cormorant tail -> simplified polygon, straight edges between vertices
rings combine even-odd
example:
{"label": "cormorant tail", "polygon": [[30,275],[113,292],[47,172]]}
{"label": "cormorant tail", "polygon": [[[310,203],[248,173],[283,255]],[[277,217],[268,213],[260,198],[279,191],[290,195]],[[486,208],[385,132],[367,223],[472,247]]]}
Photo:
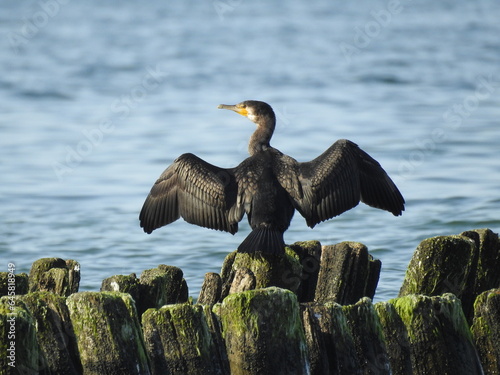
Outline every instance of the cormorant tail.
{"label": "cormorant tail", "polygon": [[285,245],[282,231],[264,226],[259,226],[253,230],[238,247],[238,252],[247,253],[253,253],[257,251],[269,254],[279,255],[284,254]]}

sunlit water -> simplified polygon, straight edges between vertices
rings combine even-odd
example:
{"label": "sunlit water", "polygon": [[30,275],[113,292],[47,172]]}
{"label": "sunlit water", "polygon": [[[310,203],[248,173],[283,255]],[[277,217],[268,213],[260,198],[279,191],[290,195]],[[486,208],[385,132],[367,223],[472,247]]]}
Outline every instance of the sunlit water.
{"label": "sunlit water", "polygon": [[399,186],[408,203],[402,218],[362,205],[310,231],[298,213],[285,235],[286,243],[314,239],[328,245],[346,240],[363,242],[383,264],[376,300],[386,300],[397,295],[411,254],[422,239],[477,228],[500,229],[500,123],[500,9],[497,1],[362,1],[355,4],[328,1],[306,2],[232,1],[194,2],[70,1],[44,0],[2,3],[0,15],[0,113],[0,210],[0,268],[7,269],[7,262],[15,262],[18,272],[28,272],[33,261],[44,256],[79,260],[82,272],[81,290],[98,290],[103,279],[111,275],[137,273],[164,263],[182,268],[192,296],[197,297],[205,272],[218,272],[225,256],[239,245],[250,229],[244,220],[236,236],[189,225],[181,220],[146,236],[138,226],[138,213],[153,182],[174,158],[189,151],[222,168],[236,165],[247,156],[246,145],[254,127],[251,122],[231,112],[216,110],[217,104],[253,99],[268,101],[275,109],[279,119],[272,145],[302,161],[313,159],[339,138],[349,138],[378,160]]}

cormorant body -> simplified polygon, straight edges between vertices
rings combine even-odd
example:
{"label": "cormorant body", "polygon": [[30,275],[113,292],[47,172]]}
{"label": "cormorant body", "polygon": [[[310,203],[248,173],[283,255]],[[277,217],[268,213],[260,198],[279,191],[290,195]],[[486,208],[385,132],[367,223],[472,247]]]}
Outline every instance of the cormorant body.
{"label": "cormorant body", "polygon": [[349,140],[339,140],[314,160],[301,163],[270,146],[269,142],[273,134],[276,120],[273,110],[267,103],[250,100],[234,105],[220,105],[219,108],[232,110],[250,119],[257,127],[249,142],[249,157],[235,168],[220,168],[206,162],[192,154],[183,154],[166,169],[153,186],[141,210],[139,223],[145,232],[149,233],[182,217],[190,223],[235,234],[238,229],[238,223],[246,213],[252,231],[237,249],[241,252],[252,252],[259,251],[274,254],[284,253],[283,233],[287,230],[296,209],[306,220],[307,225],[312,228],[318,223],[338,215],[354,207],[361,201],[371,206],[389,211],[397,216],[402,214],[405,201],[398,189],[378,162]]}

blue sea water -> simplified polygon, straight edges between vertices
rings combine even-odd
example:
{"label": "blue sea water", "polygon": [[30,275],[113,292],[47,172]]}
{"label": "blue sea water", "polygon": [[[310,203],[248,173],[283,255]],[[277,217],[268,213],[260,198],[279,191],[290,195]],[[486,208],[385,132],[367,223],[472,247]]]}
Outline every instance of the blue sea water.
{"label": "blue sea water", "polygon": [[42,257],[60,257],[80,261],[82,277],[80,290],[99,290],[102,279],[115,274],[138,273],[163,263],[182,268],[192,296],[197,297],[205,272],[218,272],[225,256],[236,248],[250,230],[245,220],[235,236],[190,225],[180,220],[147,236],[138,225],[138,212],[155,179],[178,155],[189,151],[222,168],[236,165],[247,156],[246,145],[255,125],[236,114],[215,109],[219,103],[232,104],[248,99],[267,100],[276,110],[278,123],[272,145],[302,162],[313,159],[339,138],[351,139],[380,162],[399,187],[408,202],[402,217],[362,205],[311,230],[298,213],[284,237],[287,243],[315,239],[327,245],[347,240],[363,242],[383,264],[376,300],[396,297],[414,249],[423,238],[485,227],[500,231],[500,23],[500,3],[493,0],[455,1],[403,0],[343,2],[259,1],[234,0],[166,2],[41,0],[37,1],[4,1],[0,6],[0,208],[0,271],[13,261],[17,272],[28,272],[33,261]]}

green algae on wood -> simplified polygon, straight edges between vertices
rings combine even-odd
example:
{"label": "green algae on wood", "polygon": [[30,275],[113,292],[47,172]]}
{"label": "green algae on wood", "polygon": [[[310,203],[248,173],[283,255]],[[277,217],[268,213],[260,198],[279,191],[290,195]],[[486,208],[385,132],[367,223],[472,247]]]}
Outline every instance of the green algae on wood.
{"label": "green algae on wood", "polygon": [[379,260],[375,260],[369,253],[365,245],[355,242],[343,242],[335,245],[323,246],[321,256],[321,268],[319,272],[314,301],[319,302],[336,302],[343,305],[356,303],[361,298],[365,296],[373,299],[380,272],[381,264]]}
{"label": "green algae on wood", "polygon": [[392,304],[388,302],[380,302],[373,305],[379,318],[384,338],[391,369],[393,375],[407,375],[412,374],[412,369],[409,338],[407,330],[401,318]]}
{"label": "green algae on wood", "polygon": [[306,374],[308,370],[306,343],[296,295],[288,290],[275,287],[253,290],[232,294],[225,298],[217,309],[222,323],[222,333],[225,340],[230,367],[231,375],[248,374]]}
{"label": "green algae on wood", "polygon": [[67,296],[78,291],[80,279],[80,267],[79,263],[73,260],[64,260],[60,258],[41,258],[33,263],[29,275],[29,292],[42,291],[46,291],[55,293],[63,296]]}
{"label": "green algae on wood", "polygon": [[421,242],[415,251],[413,256],[408,266],[405,277],[399,295],[400,297],[411,294],[421,294],[431,296],[440,295],[444,293],[452,293],[460,298],[466,288],[470,272],[474,269],[477,263],[475,242],[469,238],[464,236],[453,235],[451,236],[440,236],[426,239]]}
{"label": "green algae on wood", "polygon": [[188,290],[187,285],[183,277],[183,273],[181,269],[177,267],[165,265],[161,265],[152,269],[144,270],[140,276],[141,292],[140,304],[141,309],[154,308],[158,308],[166,304],[181,303],[188,301]]}
{"label": "green algae on wood", "polygon": [[363,374],[391,374],[391,369],[381,325],[377,314],[370,299],[365,296],[355,304],[342,306],[344,312],[355,343],[355,348]]}
{"label": "green algae on wood", "polygon": [[[113,292],[127,293],[131,295],[135,302],[136,307],[139,317],[148,308],[153,306],[148,306],[143,303],[144,299],[148,296],[147,292],[142,293],[144,289],[136,275],[137,274],[131,274],[129,275],[114,275],[105,279],[102,281],[100,291],[102,292],[106,291]],[[150,304],[154,303],[151,300]]]}
{"label": "green algae on wood", "polygon": [[223,285],[222,290],[222,299],[228,295],[231,288],[238,290],[236,286],[232,286],[236,272],[240,269],[249,269],[255,278],[255,287],[256,289],[274,286],[287,289],[296,292],[300,284],[302,268],[297,254],[291,248],[285,248],[285,254],[277,256],[258,252],[252,254],[233,252],[227,256],[222,267],[221,273],[221,277]]}
{"label": "green algae on wood", "polygon": [[41,361],[39,347],[36,335],[36,325],[35,321],[27,307],[23,302],[17,299],[14,300],[15,304],[10,303],[12,300],[7,297],[0,297],[0,375],[12,375],[37,374],[45,370],[43,361]]}
{"label": "green algae on wood", "polygon": [[129,275],[114,275],[105,279],[102,281],[100,291],[111,291],[116,292],[127,293],[131,295],[133,299],[137,302],[140,298],[141,293],[139,280],[135,274]]}
{"label": "green algae on wood", "polygon": [[150,374],[148,362],[141,330],[134,302],[129,294],[114,292],[82,292],[74,294],[67,298],[67,304],[76,339],[84,374],[108,374],[112,375],[125,374]]}
{"label": "green algae on wood", "polygon": [[474,305],[474,317],[471,329],[474,341],[476,345],[483,368],[486,374],[500,374],[500,289],[492,289],[479,295]]}
{"label": "green algae on wood", "polygon": [[36,325],[36,333],[37,339],[40,349],[40,360],[45,372],[52,374],[68,375],[81,373],[81,369],[76,341],[69,316],[69,312],[65,302],[65,298],[50,292],[34,292],[20,297],[19,300],[25,303],[34,318]]}
{"label": "green algae on wood", "polygon": [[302,316],[306,341],[308,349],[308,355],[311,375],[333,374],[352,375],[362,375],[361,366],[357,355],[353,336],[346,317],[341,305],[334,303],[319,304],[309,303],[301,305],[302,311]]}
{"label": "green algae on wood", "polygon": [[182,304],[166,305],[158,309],[149,309],[142,315],[142,322],[146,346],[151,363],[152,374],[182,374],[189,375],[222,374],[227,366],[220,362],[221,355],[216,347],[202,305]]}
{"label": "green algae on wood", "polygon": [[420,295],[410,295],[394,299],[389,301],[394,307],[404,324],[408,333],[413,373],[420,374],[459,374],[467,375],[482,374],[481,365],[464,315],[461,306],[460,300],[452,294],[443,294],[445,295],[432,297]]}
{"label": "green algae on wood", "polygon": [[9,272],[0,272],[0,297],[9,295],[9,291],[11,295],[22,295],[28,293],[28,275],[25,273],[14,274]]}
{"label": "green algae on wood", "polygon": [[216,305],[206,305],[202,306],[205,317],[209,330],[211,334],[214,345],[214,349],[212,352],[212,361],[219,365],[219,370],[216,374],[223,375],[230,375],[229,363],[224,340],[222,336],[222,325],[218,314],[214,311],[216,306],[220,306],[220,302]]}

